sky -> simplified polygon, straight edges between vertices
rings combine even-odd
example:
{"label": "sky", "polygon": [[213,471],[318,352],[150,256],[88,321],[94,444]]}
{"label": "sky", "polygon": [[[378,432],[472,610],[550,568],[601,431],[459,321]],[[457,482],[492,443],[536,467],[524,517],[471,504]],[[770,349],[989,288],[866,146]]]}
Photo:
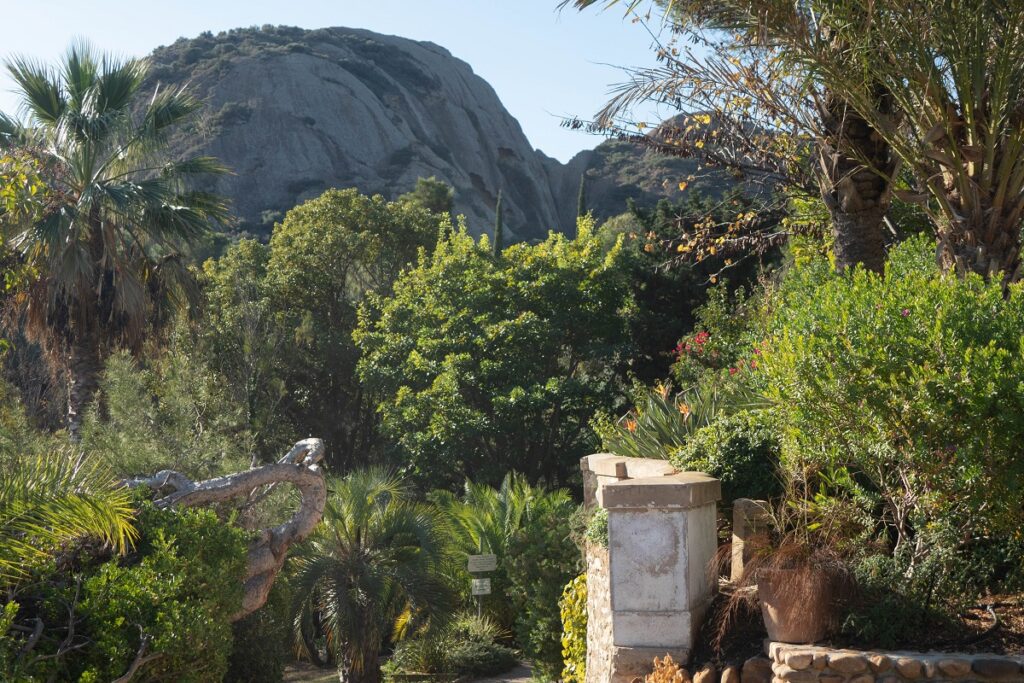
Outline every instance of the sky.
{"label": "sky", "polygon": [[[142,57],[156,47],[209,30],[215,33],[227,29],[268,24],[298,26],[309,29],[333,26],[360,28],[437,43],[465,62],[493,86],[507,109],[518,119],[532,145],[563,161],[599,142],[593,135],[560,127],[561,119],[571,116],[590,117],[606,102],[610,88],[626,79],[621,67],[651,66],[654,62],[651,36],[643,26],[624,16],[622,7],[594,8],[581,13],[571,8],[559,11],[556,0],[163,0],[0,0],[5,20],[0,39],[0,59],[19,54],[50,61],[57,59],[73,39],[84,37],[103,50]],[[18,104],[6,71],[0,74],[0,111],[13,113]]]}

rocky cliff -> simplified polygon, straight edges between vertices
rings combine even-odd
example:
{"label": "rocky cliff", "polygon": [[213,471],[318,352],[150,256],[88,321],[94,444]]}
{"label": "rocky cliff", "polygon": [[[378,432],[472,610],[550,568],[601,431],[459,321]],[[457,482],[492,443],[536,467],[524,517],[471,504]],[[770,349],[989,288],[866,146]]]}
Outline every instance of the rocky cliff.
{"label": "rocky cliff", "polygon": [[[265,26],[182,40],[154,51],[152,79],[166,86],[187,83],[207,105],[193,128],[175,142],[180,152],[201,152],[220,158],[234,173],[216,180],[216,190],[232,198],[242,229],[263,233],[290,207],[331,187],[358,187],[361,191],[393,197],[411,189],[418,177],[435,176],[454,186],[456,211],[465,215],[473,233],[490,229],[498,189],[503,190],[506,224],[519,240],[541,237],[550,229],[571,230],[581,174],[587,173],[590,201],[600,217],[623,211],[626,195],[652,201],[672,185],[661,166],[646,163],[644,154],[623,143],[606,143],[564,165],[532,148],[516,120],[506,111],[493,89],[466,64],[435,44],[347,28],[305,29]],[[606,168],[608,145],[615,146],[616,173]],[[675,160],[674,175],[687,171],[687,162]],[[637,182],[637,175],[650,171],[650,183]],[[631,171],[616,176],[624,163]]]}

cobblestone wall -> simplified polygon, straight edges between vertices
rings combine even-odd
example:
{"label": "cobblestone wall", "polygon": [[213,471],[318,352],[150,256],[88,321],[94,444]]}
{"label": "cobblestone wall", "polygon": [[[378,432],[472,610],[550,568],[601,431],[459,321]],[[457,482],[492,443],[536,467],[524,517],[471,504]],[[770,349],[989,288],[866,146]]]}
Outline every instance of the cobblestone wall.
{"label": "cobblestone wall", "polygon": [[988,682],[1024,682],[1024,658],[981,654],[933,653],[838,650],[821,647],[770,643],[769,651],[775,683],[945,683],[957,681]]}

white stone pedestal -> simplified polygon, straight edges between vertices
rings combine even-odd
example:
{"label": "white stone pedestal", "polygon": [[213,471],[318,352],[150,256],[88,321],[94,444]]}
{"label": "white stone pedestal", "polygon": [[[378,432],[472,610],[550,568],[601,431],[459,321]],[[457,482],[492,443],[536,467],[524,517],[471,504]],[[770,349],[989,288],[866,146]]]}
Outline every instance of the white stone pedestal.
{"label": "white stone pedestal", "polygon": [[717,586],[710,567],[717,547],[716,504],[720,497],[720,481],[701,473],[675,472],[666,461],[624,458],[602,454],[583,458],[584,480],[588,490],[584,499],[608,510],[609,547],[588,549],[588,634],[587,683],[625,683],[650,671],[653,657],[671,654],[676,661],[687,662],[706,610]]}

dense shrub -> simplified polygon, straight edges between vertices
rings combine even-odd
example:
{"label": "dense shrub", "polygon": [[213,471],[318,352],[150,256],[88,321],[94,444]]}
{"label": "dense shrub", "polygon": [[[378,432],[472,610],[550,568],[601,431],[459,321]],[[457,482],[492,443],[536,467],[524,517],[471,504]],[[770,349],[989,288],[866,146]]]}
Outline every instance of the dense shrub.
{"label": "dense shrub", "polygon": [[[138,513],[137,525],[140,536],[135,550],[124,558],[104,556],[103,551],[87,545],[60,558],[35,576],[18,594],[18,623],[40,619],[47,627],[33,649],[35,657],[26,663],[16,659],[5,662],[4,680],[43,680],[110,681],[124,674],[142,647],[146,661],[133,678],[141,682],[168,680],[199,683],[222,678],[226,670],[232,639],[229,617],[240,607],[247,541],[243,532],[223,522],[210,510],[165,511],[145,502]],[[17,650],[8,641],[2,650]],[[73,633],[68,631],[69,618],[74,625]],[[4,640],[24,638],[8,634]]]}
{"label": "dense shrub", "polygon": [[579,572],[580,554],[569,533],[568,520],[572,512],[572,503],[566,500],[566,505],[532,515],[509,542],[508,571],[512,587],[511,593],[516,611],[515,635],[520,648],[533,665],[535,678],[546,681],[557,681],[563,667],[561,638],[562,626],[559,602],[563,588]]}
{"label": "dense shrub", "polygon": [[[806,470],[846,467],[871,504],[872,522],[862,530],[866,538],[897,559],[911,544],[919,555],[968,553],[979,562],[992,543],[1007,548],[1024,521],[1019,495],[1024,481],[1024,461],[1018,454],[1024,432],[1024,337],[1024,287],[1017,284],[1004,288],[972,275],[962,278],[936,272],[930,240],[914,238],[893,250],[884,277],[861,270],[838,276],[824,262],[816,261],[794,268],[780,290],[770,339],[762,351],[763,378],[783,424],[783,460],[787,467]],[[988,560],[990,575],[999,574]]]}
{"label": "dense shrub", "polygon": [[462,676],[485,676],[499,674],[514,667],[517,662],[516,654],[512,649],[497,642],[505,633],[497,624],[486,617],[481,618],[468,614],[461,614],[444,626],[436,627],[414,637],[400,642],[384,670],[394,673],[452,674]]}
{"label": "dense shrub", "polygon": [[283,678],[284,668],[292,652],[291,597],[287,577],[280,575],[276,579],[264,606],[233,625],[233,646],[230,654],[228,671],[223,679],[224,683],[279,683]]}
{"label": "dense shrub", "polygon": [[746,411],[723,416],[695,432],[687,442],[670,456],[671,463],[680,470],[704,472],[720,479],[722,483],[722,499],[727,504],[738,498],[768,499],[782,493],[778,472],[780,445],[777,428],[770,420],[770,410]]}
{"label": "dense shrub", "polygon": [[562,624],[562,647],[563,667],[560,681],[564,683],[585,683],[587,644],[587,581],[585,572],[574,579],[565,586],[560,601]]}

